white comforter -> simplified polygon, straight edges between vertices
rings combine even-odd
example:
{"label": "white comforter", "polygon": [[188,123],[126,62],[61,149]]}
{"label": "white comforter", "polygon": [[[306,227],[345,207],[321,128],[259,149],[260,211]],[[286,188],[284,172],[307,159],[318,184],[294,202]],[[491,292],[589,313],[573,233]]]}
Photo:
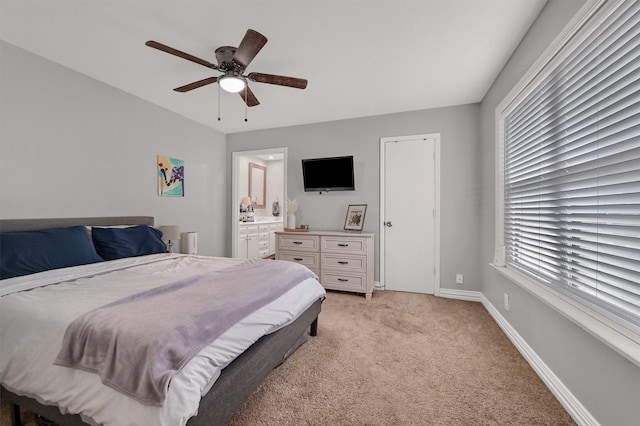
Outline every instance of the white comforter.
{"label": "white comforter", "polygon": [[87,423],[119,426],[134,425],[183,425],[197,412],[200,399],[211,387],[224,367],[263,335],[271,333],[293,321],[316,300],[326,295],[323,287],[314,279],[305,280],[275,301],[247,317],[222,335],[190,361],[172,381],[166,403],[161,407],[146,406],[102,384],[98,375],[70,368],[53,365],[67,325],[83,313],[135,293],[209,270],[217,270],[234,265],[242,260],[237,259],[171,254],[160,254],[63,269],[0,281],[0,357],[0,381],[5,388],[17,394],[32,397],[43,403],[60,407],[62,412],[79,413]]}

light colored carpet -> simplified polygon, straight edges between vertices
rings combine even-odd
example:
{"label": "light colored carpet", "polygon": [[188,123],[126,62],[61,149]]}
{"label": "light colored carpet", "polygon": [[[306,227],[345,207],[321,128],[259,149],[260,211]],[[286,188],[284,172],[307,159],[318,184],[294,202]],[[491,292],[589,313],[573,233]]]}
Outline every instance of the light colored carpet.
{"label": "light colored carpet", "polygon": [[[566,412],[480,304],[409,293],[384,291],[375,293],[372,301],[350,293],[329,292],[320,316],[318,336],[312,337],[286,362],[272,373],[231,422],[231,426],[264,425],[571,425],[575,424]],[[3,403],[1,426],[9,425],[7,404]]]}
{"label": "light colored carpet", "polygon": [[284,364],[274,371],[233,420],[233,425],[570,425],[574,422],[493,320],[481,304],[407,293],[385,291],[375,293],[372,301],[353,294],[329,292],[320,316],[318,336],[310,339]]}

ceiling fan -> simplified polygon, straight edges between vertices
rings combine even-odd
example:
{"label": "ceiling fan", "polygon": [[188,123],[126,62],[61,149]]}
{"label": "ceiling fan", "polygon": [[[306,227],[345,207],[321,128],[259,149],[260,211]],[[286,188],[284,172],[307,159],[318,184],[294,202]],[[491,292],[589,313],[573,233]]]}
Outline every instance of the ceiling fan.
{"label": "ceiling fan", "polygon": [[148,46],[182,58],[215,70],[220,71],[223,75],[215,77],[210,77],[173,89],[178,92],[185,92],[217,82],[221,88],[229,92],[239,93],[249,108],[260,104],[248,85],[248,81],[286,86],[301,89],[305,89],[307,85],[306,79],[254,72],[244,75],[245,70],[267,41],[266,37],[254,30],[248,29],[243,39],[238,47],[226,46],[219,47],[214,51],[218,65],[154,41],[148,41],[144,44]]}

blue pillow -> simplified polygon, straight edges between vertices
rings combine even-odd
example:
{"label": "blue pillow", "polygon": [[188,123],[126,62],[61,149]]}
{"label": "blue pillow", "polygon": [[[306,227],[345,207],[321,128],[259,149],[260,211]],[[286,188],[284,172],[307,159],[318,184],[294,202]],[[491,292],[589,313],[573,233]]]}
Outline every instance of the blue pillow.
{"label": "blue pillow", "polygon": [[98,255],[84,226],[73,227],[39,231],[0,233],[0,279],[6,279],[54,269],[93,263],[104,261]]}
{"label": "blue pillow", "polygon": [[92,227],[92,238],[98,254],[106,260],[113,260],[127,257],[131,257],[159,253],[167,253],[167,248],[165,244],[162,240],[162,231],[146,225],[139,225],[126,228],[106,228]]}

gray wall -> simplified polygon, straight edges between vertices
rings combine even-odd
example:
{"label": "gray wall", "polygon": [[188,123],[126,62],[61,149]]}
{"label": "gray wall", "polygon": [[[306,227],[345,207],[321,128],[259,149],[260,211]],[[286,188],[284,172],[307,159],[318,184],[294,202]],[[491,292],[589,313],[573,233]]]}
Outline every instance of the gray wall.
{"label": "gray wall", "polygon": [[[380,138],[429,133],[441,133],[441,287],[468,290],[480,290],[478,263],[480,224],[478,212],[480,207],[479,166],[479,104],[474,104],[401,113],[233,134],[227,135],[229,165],[232,152],[288,146],[288,199],[298,199],[299,207],[296,217],[296,224],[308,224],[316,230],[339,230],[343,229],[348,204],[368,204],[364,230],[376,233],[375,280],[379,281],[379,234],[380,217],[379,186]],[[302,182],[301,158],[354,155],[356,191],[322,193],[304,193]],[[465,285],[455,284],[455,273],[465,273]]]}
{"label": "gray wall", "polygon": [[[342,229],[347,204],[368,203],[365,231],[379,232],[379,138],[424,133],[440,133],[442,146],[441,204],[441,287],[481,291],[602,425],[636,425],[640,414],[638,397],[639,369],[586,332],[489,268],[488,263],[493,259],[494,229],[494,112],[498,104],[579,8],[581,1],[551,0],[480,105],[467,105],[237,134],[226,136],[0,41],[0,115],[3,121],[0,130],[0,214],[1,218],[113,215],[155,215],[157,224],[178,224],[184,231],[198,231],[201,254],[224,255],[230,254],[230,176],[231,152],[288,146],[289,166],[288,196],[301,202],[297,221],[319,229]],[[304,158],[352,154],[356,157],[356,191],[325,194],[303,193],[300,160]],[[165,198],[156,196],[155,155],[164,154],[183,159],[186,167],[186,198]],[[501,310],[503,292],[510,293],[511,311]],[[466,274],[464,287],[453,283],[457,271]]]}
{"label": "gray wall", "polygon": [[[0,218],[62,217],[128,215],[155,215],[157,225],[176,224],[184,231],[198,231],[199,253],[210,255],[228,255],[226,155],[225,135],[6,43],[0,42],[1,71],[0,76],[0,114],[2,118],[0,133]],[[185,160],[185,198],[161,197],[157,195],[156,155],[166,155]]]}
{"label": "gray wall", "polygon": [[[482,292],[597,420],[603,425],[623,426],[640,424],[640,369],[576,325],[519,287],[499,275],[488,264],[493,260],[494,240],[494,192],[495,134],[494,127],[495,109],[582,5],[582,1],[555,0],[549,2],[481,103],[482,169],[482,224],[482,241],[480,259],[480,267],[482,274]],[[510,295],[510,312],[503,310],[502,297],[505,292]]]}

